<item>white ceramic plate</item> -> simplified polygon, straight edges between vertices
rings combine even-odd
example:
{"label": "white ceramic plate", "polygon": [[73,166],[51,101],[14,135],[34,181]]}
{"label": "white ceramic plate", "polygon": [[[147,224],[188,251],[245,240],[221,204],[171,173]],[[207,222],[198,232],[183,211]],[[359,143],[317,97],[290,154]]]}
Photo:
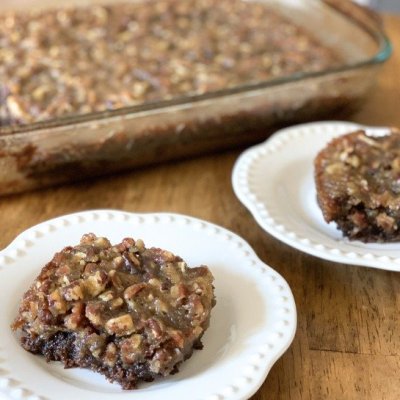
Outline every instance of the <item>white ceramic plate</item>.
{"label": "white ceramic plate", "polygon": [[340,263],[360,265],[389,270],[400,271],[400,243],[378,244],[367,244],[357,241],[350,241],[342,236],[335,223],[327,224],[317,203],[313,174],[313,161],[318,152],[333,138],[359,128],[363,128],[373,135],[382,135],[388,132],[388,128],[367,127],[347,122],[318,122],[295,126],[278,131],[266,141],[245,151],[238,159],[233,169],[232,182],[235,193],[242,203],[247,207],[261,227],[276,238],[295,248],[320,258]]}
{"label": "white ceramic plate", "polygon": [[[212,400],[245,399],[251,396],[261,385],[272,366],[288,347],[294,337],[296,326],[296,308],[290,288],[280,275],[258,259],[254,252],[245,241],[233,233],[215,225],[197,219],[175,214],[136,214],[117,211],[101,210],[79,213],[57,218],[33,227],[20,235],[0,254],[0,290],[2,300],[0,318],[0,397],[35,400],[78,400],[152,399],[177,400],[182,399]],[[102,376],[82,369],[65,370],[57,363],[48,364],[39,356],[35,356],[23,350],[9,327],[17,312],[19,300],[42,266],[49,261],[54,253],[69,244],[77,244],[83,233],[92,232],[109,238],[115,243],[128,236],[144,239],[146,245],[168,249],[184,258],[190,266],[209,265],[215,277],[215,289],[217,304],[212,313],[211,324],[203,338],[204,349],[193,354],[192,358],[183,363],[178,374],[149,384],[141,385],[139,389],[132,391],[122,391],[118,385],[108,383]]]}

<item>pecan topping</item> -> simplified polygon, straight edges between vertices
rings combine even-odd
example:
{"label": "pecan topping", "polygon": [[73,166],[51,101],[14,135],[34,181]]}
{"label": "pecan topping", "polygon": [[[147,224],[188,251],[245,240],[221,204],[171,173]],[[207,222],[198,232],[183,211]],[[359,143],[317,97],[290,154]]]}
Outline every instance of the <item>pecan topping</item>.
{"label": "pecan topping", "polygon": [[134,332],[134,324],[131,315],[127,314],[124,314],[124,315],[117,317],[109,319],[106,323],[105,326],[106,331],[110,334],[114,334],[117,336],[125,336],[130,334]]}
{"label": "pecan topping", "polygon": [[[247,2],[236,0],[157,0],[157,4],[151,1],[129,2],[95,6],[48,10],[31,13],[4,12],[0,17],[0,31],[2,54],[0,71],[5,87],[3,120],[0,124],[22,124],[41,121],[61,116],[105,111],[188,95],[195,95],[291,75],[295,73],[320,71],[339,64],[340,56],[321,44],[318,39],[279,13],[276,8],[261,2]],[[92,244],[99,248],[109,248],[109,242],[104,238],[96,238],[88,233],[82,241],[86,244]],[[122,247],[144,247],[128,238],[121,243]]]}

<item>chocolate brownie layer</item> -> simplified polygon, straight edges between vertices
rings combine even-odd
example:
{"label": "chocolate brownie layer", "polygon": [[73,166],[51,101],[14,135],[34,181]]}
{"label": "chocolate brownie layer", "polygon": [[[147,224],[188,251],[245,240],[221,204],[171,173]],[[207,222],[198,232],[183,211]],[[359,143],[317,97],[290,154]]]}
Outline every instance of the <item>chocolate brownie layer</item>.
{"label": "chocolate brownie layer", "polygon": [[212,284],[213,278],[207,267],[189,268],[181,258],[167,251],[156,248],[145,248],[142,241],[126,238],[119,244],[112,246],[106,238],[85,234],[77,246],[64,248],[46,265],[24,296],[12,328],[21,332],[21,345],[32,353],[44,355],[48,361],[53,360],[64,362],[65,367],[84,367],[102,373],[111,381],[119,382],[124,389],[134,389],[138,381],[152,381],[155,377],[177,372],[180,363],[191,356],[194,348],[201,349],[201,338],[209,323],[211,310],[215,303]]}
{"label": "chocolate brownie layer", "polygon": [[335,221],[342,232],[351,239],[355,239],[368,242],[400,241],[400,132],[395,130],[386,135],[378,136],[372,136],[361,130],[334,139],[319,153],[315,160],[315,178],[318,202],[327,222]]}

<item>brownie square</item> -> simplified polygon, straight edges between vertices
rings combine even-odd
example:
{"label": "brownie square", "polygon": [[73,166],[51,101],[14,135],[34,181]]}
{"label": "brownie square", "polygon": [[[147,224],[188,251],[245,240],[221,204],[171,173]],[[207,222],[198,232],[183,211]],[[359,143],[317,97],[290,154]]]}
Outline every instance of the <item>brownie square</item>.
{"label": "brownie square", "polygon": [[108,239],[91,234],[85,234],[77,246],[70,246],[55,254],[53,258],[42,270],[22,299],[18,315],[11,328],[20,332],[21,345],[28,351],[45,356],[47,360],[61,361],[66,368],[75,367],[87,368],[105,375],[111,382],[117,382],[125,389],[134,389],[139,381],[151,381],[155,378],[177,372],[179,364],[192,355],[193,350],[202,348],[201,337],[209,325],[211,308],[215,305],[213,289],[213,276],[206,266],[191,268],[179,257],[166,250],[145,247],[143,241],[126,238],[119,244],[112,245]]}
{"label": "brownie square", "polygon": [[317,156],[314,161],[317,199],[326,222],[334,221],[345,236],[352,240],[360,240],[364,242],[388,242],[400,240],[400,132],[394,129],[385,134],[379,135],[370,135],[364,130],[355,131],[333,139]]}

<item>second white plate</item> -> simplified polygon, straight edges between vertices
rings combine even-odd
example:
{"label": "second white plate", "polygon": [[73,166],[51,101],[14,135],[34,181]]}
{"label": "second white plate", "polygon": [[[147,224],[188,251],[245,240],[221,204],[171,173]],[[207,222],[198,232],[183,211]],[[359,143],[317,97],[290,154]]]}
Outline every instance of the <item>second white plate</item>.
{"label": "second white plate", "polygon": [[327,224],[324,220],[316,200],[316,192],[313,175],[314,173],[313,162],[316,155],[332,138],[360,128],[366,129],[375,134],[387,132],[388,128],[367,127],[347,122],[317,122],[290,127],[279,131],[263,143],[246,150],[238,159],[234,167],[232,177],[233,188],[240,201],[247,207],[261,227],[276,238],[295,248],[320,258],[340,263],[360,265],[389,270],[400,271],[400,243],[375,244],[350,241],[343,236],[334,223]]}

